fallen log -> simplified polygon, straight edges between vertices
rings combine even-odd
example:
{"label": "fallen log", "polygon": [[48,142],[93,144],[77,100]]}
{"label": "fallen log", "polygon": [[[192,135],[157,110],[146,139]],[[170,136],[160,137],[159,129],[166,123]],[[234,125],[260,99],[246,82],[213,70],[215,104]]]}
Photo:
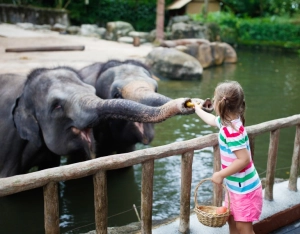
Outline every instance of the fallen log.
{"label": "fallen log", "polygon": [[31,52],[46,51],[50,52],[59,51],[81,51],[85,49],[85,46],[80,45],[78,46],[49,46],[33,47],[9,48],[6,49],[5,52]]}

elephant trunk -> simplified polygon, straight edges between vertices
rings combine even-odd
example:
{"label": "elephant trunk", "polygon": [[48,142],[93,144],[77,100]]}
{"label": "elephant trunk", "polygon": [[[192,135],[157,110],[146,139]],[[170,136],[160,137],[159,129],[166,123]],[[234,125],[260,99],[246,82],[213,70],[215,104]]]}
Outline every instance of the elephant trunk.
{"label": "elephant trunk", "polygon": [[159,107],[154,107],[148,106],[129,100],[111,99],[99,102],[96,108],[99,120],[111,118],[112,119],[121,119],[134,122],[152,123],[156,123],[161,122],[172,116],[179,114],[189,114],[194,113],[194,108],[185,108],[185,103],[191,99],[185,98],[178,99],[172,100]]}
{"label": "elephant trunk", "polygon": [[124,100],[125,99],[134,101],[148,106],[152,106],[154,107],[161,106],[172,100],[172,99],[163,95],[152,91],[140,90],[133,93],[128,93],[127,95],[123,95]]}

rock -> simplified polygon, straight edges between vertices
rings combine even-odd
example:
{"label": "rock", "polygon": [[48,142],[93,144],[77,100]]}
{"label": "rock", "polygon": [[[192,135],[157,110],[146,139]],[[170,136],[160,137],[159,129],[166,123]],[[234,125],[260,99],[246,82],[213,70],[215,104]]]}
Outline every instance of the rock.
{"label": "rock", "polygon": [[64,24],[55,23],[52,28],[52,31],[56,31],[62,33],[66,32],[67,26],[63,25]]}
{"label": "rock", "polygon": [[191,56],[174,48],[169,48],[157,47],[150,52],[146,57],[145,62],[157,76],[166,78],[174,80],[189,80],[197,78],[199,79],[202,75],[203,69],[201,65],[198,60]]}
{"label": "rock", "polygon": [[108,22],[106,28],[106,34],[105,38],[109,40],[112,40],[117,41],[118,39],[119,38],[123,36],[128,36],[130,32],[135,31],[132,25],[129,23],[121,21],[115,21],[113,22]]}
{"label": "rock", "polygon": [[222,43],[214,42],[212,43],[199,45],[197,58],[203,67],[204,68],[205,68],[216,65],[220,65],[224,63],[236,63],[237,61],[237,55],[234,49],[229,44],[225,43]]}
{"label": "rock", "polygon": [[199,61],[203,68],[210,67],[216,65],[220,65],[224,63],[237,63],[237,56],[236,52],[232,46],[226,43],[220,42],[209,42],[208,40],[204,39],[190,38],[192,39],[188,39],[166,40],[161,42],[161,46],[171,48],[175,48],[178,50],[188,54],[194,57]]}
{"label": "rock", "polygon": [[82,24],[80,28],[79,34],[83,36],[95,37],[99,37],[99,34],[97,32],[98,26],[94,24]]}
{"label": "rock", "polygon": [[206,68],[212,66],[214,64],[213,55],[212,57],[212,52],[210,44],[209,44],[203,43],[205,44],[201,44],[198,48],[197,59],[203,67],[204,68]]}
{"label": "rock", "polygon": [[101,37],[99,38],[104,39],[105,38],[106,30],[104,27],[99,27],[96,29],[96,33]]}
{"label": "rock", "polygon": [[23,23],[17,23],[16,25],[24,29],[29,30],[34,30],[34,24],[30,23],[25,23],[27,22]]}
{"label": "rock", "polygon": [[45,30],[50,31],[51,29],[51,25],[45,24],[41,25],[36,25],[33,27],[37,30]]}
{"label": "rock", "polygon": [[172,39],[192,38],[201,38],[206,39],[208,38],[208,34],[207,27],[195,24],[188,24],[181,22],[179,23],[173,24],[171,29],[172,35]]}
{"label": "rock", "polygon": [[133,37],[120,37],[118,40],[118,42],[130,44],[133,44]]}
{"label": "rock", "polygon": [[[132,37],[120,37],[118,40],[118,42],[130,44],[133,44],[134,40],[134,38]],[[147,41],[144,39],[139,39],[139,43],[144,43]]]}
{"label": "rock", "polygon": [[71,26],[66,29],[66,30],[69,34],[74,35],[78,34],[80,30],[80,27],[78,26]]}
{"label": "rock", "polygon": [[142,43],[149,42],[153,42],[154,40],[155,39],[151,39],[150,34],[150,33],[145,32],[141,32],[133,31],[129,33],[129,36],[134,38],[138,37],[141,44]]}

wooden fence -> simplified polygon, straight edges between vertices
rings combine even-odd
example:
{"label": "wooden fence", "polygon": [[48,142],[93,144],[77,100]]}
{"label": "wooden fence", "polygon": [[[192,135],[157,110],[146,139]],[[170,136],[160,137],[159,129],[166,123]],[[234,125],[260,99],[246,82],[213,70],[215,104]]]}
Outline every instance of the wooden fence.
{"label": "wooden fence", "polygon": [[[188,232],[190,213],[190,205],[192,174],[192,167],[194,151],[209,147],[213,147],[214,151],[214,170],[220,170],[220,157],[217,139],[217,134],[215,133],[190,140],[142,150],[135,151],[130,153],[114,155],[95,159],[79,163],[58,167],[41,171],[0,179],[0,197],[43,186],[44,196],[44,225],[46,234],[55,234],[60,233],[59,222],[58,182],[85,177],[93,174],[95,216],[96,232],[100,234],[107,234],[108,214],[107,184],[106,171],[131,166],[142,163],[141,209],[141,233],[146,234],[152,233],[152,211],[153,189],[154,160],[175,155],[182,155],[181,166],[181,187],[180,218],[179,231],[183,233]],[[290,190],[297,191],[297,181],[300,162],[300,114],[289,117],[278,119],[246,127],[249,136],[251,148],[254,156],[255,137],[266,132],[270,132],[270,138],[267,169],[266,176],[265,199],[269,200],[273,200],[273,188],[276,165],[280,129],[287,127],[296,126],[296,132],[290,172],[289,185]],[[222,193],[220,186],[215,186],[213,194],[213,204],[220,205]]]}

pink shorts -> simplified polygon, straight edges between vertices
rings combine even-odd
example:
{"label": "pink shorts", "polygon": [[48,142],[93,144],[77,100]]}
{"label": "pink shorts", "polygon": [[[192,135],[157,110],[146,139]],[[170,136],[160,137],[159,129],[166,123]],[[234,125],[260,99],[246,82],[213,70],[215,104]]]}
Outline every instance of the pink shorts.
{"label": "pink shorts", "polygon": [[[245,222],[249,222],[258,221],[261,214],[263,201],[262,194],[262,188],[260,185],[260,187],[253,191],[247,194],[237,194],[230,191],[229,190],[230,202],[230,212],[233,217],[235,221]],[[227,194],[225,197],[225,206],[228,207],[228,203]]]}

